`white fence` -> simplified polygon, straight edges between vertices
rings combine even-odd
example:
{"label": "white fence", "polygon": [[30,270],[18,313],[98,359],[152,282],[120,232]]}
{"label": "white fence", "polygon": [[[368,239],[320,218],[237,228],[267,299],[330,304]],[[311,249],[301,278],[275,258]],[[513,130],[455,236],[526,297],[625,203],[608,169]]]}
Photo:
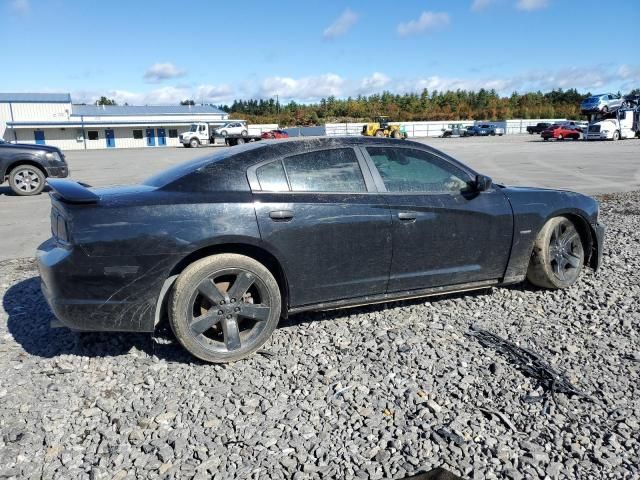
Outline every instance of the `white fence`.
{"label": "white fence", "polygon": [[[526,128],[528,126],[535,125],[540,122],[546,122],[551,123],[563,121],[566,119],[515,119],[511,120],[494,122],[484,121],[435,121],[413,122],[391,122],[391,124],[398,125],[404,128],[409,138],[420,137],[437,137],[442,135],[443,130],[452,124],[460,124],[465,127],[477,124],[488,123],[504,128],[506,134],[514,134],[527,133]],[[361,135],[362,129],[365,123],[331,123],[325,125],[326,133],[327,136],[354,136]]]}

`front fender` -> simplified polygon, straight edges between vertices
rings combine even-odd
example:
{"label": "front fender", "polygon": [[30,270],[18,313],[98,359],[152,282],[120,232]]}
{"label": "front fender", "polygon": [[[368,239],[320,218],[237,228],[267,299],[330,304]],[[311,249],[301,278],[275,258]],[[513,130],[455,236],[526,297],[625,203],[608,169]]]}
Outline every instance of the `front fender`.
{"label": "front fender", "polygon": [[504,283],[513,283],[521,281],[525,278],[535,239],[543,226],[551,218],[562,215],[574,218],[585,244],[586,262],[595,269],[599,266],[601,260],[602,242],[603,233],[599,233],[597,220],[598,212],[598,204],[594,199],[578,193],[556,190],[524,188],[504,188],[503,191],[511,203],[514,214],[514,234],[511,254],[504,278]]}

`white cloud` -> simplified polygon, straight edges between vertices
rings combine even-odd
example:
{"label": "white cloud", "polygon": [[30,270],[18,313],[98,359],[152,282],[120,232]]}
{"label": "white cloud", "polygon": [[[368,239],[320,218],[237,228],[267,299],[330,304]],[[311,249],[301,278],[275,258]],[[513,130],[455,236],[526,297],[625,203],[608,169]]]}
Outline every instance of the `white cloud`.
{"label": "white cloud", "polygon": [[548,6],[548,0],[518,0],[516,7],[521,10],[530,11],[536,10],[544,8]]}
{"label": "white cloud", "polygon": [[429,32],[441,29],[447,27],[450,23],[450,18],[447,12],[438,12],[424,11],[418,19],[409,21],[405,23],[400,23],[397,27],[398,34],[402,36],[406,36],[425,32]]}
{"label": "white cloud", "polygon": [[473,0],[471,7],[471,10],[476,11],[480,11],[485,9],[492,5],[494,2],[494,0]]}
{"label": "white cloud", "polygon": [[324,30],[323,34],[324,38],[328,39],[332,39],[343,35],[347,33],[350,29],[359,19],[359,15],[348,8],[331,24],[331,25]]}
{"label": "white cloud", "polygon": [[374,72],[371,76],[365,77],[360,81],[360,90],[363,94],[367,94],[373,92],[377,92],[382,90],[389,84],[391,80],[388,76],[383,73],[378,72]]}
{"label": "white cloud", "polygon": [[338,75],[331,73],[321,75],[304,77],[297,79],[289,77],[270,77],[266,78],[262,81],[257,93],[261,97],[273,97],[277,95],[284,99],[295,99],[301,101],[312,101],[323,97],[332,96],[340,96],[344,94],[345,80]]}
{"label": "white cloud", "polygon": [[187,73],[173,64],[173,63],[168,62],[164,63],[157,63],[148,68],[144,75],[144,79],[149,83],[157,83],[165,80],[183,76]]}
{"label": "white cloud", "polygon": [[30,13],[31,8],[29,0],[11,0],[9,3],[10,9],[15,13],[21,15],[26,15]]}
{"label": "white cloud", "polygon": [[587,67],[576,67],[548,70],[536,70],[520,72],[512,75],[455,77],[436,75],[408,78],[404,76],[395,78],[383,72],[375,72],[359,78],[348,78],[332,73],[301,77],[276,76],[245,82],[237,82],[233,87],[226,84],[214,85],[210,84],[166,86],[141,92],[116,89],[112,90],[72,91],[72,98],[75,103],[91,103],[103,95],[115,99],[118,104],[145,105],[169,104],[174,105],[185,99],[192,99],[197,103],[229,104],[235,99],[262,98],[272,98],[278,95],[281,101],[316,102],[329,96],[344,98],[349,96],[368,95],[388,90],[394,93],[420,92],[424,89],[441,91],[462,89],[466,90],[495,89],[500,95],[508,95],[515,91],[522,93],[540,90],[545,92],[555,88],[575,88],[583,92],[589,91],[596,93],[619,90],[625,93],[640,85],[640,64],[603,64]]}

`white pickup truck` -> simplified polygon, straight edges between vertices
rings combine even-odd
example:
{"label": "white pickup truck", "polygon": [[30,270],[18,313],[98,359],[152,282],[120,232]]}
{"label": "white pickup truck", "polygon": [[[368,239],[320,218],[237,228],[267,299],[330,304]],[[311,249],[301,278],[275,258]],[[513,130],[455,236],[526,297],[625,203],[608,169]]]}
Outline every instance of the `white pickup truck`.
{"label": "white pickup truck", "polygon": [[202,145],[219,144],[219,145],[244,143],[256,139],[248,134],[248,127],[246,121],[240,120],[230,120],[225,122],[218,122],[214,123],[202,122],[191,124],[189,130],[179,135],[179,141],[186,147],[196,148]]}
{"label": "white pickup truck", "polygon": [[632,138],[640,134],[640,108],[630,109],[621,108],[607,115],[599,116],[589,124],[585,137],[588,140],[616,140],[628,138]]}

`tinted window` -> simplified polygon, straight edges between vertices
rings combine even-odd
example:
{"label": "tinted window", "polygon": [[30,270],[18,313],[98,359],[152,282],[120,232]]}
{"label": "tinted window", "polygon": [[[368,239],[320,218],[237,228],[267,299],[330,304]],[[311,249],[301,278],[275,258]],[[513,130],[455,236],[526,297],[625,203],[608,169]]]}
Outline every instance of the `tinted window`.
{"label": "tinted window", "polygon": [[97,140],[99,139],[99,135],[98,131],[88,131],[88,139],[91,140]]}
{"label": "tinted window", "polygon": [[366,192],[365,182],[354,151],[350,148],[344,148],[312,152],[293,156],[284,159],[284,164],[292,191],[325,192]]}
{"label": "tinted window", "polygon": [[178,137],[178,133],[177,129],[169,129],[168,134],[169,132],[169,138],[176,138]]}
{"label": "tinted window", "polygon": [[289,189],[284,169],[281,161],[278,160],[262,166],[257,169],[256,173],[261,189],[267,191],[288,191]]}
{"label": "tinted window", "polygon": [[141,139],[143,138],[143,134],[142,130],[133,130],[133,138],[136,139]]}
{"label": "tinted window", "polygon": [[375,147],[368,147],[367,150],[381,176],[388,192],[413,192],[444,193],[459,192],[468,188],[468,175],[450,163],[426,151],[412,149]]}

